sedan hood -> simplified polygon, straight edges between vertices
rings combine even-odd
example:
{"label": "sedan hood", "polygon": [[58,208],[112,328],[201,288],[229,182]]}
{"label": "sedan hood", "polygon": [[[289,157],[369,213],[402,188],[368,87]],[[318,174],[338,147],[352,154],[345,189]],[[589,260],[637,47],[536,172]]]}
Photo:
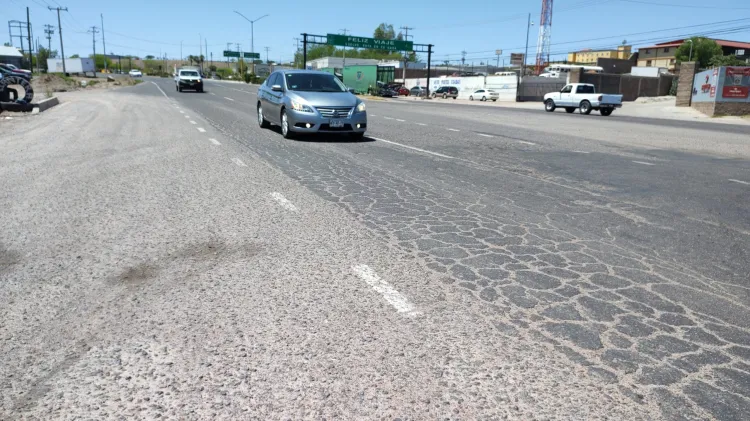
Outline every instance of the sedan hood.
{"label": "sedan hood", "polygon": [[315,92],[293,91],[289,91],[288,96],[292,99],[298,99],[316,107],[322,106],[325,107],[353,107],[357,105],[358,101],[355,95],[348,92]]}

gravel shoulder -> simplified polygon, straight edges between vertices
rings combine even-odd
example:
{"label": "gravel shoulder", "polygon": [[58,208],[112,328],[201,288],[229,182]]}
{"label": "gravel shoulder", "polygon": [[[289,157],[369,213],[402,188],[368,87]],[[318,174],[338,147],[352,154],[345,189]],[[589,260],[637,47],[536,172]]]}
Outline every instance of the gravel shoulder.
{"label": "gravel shoulder", "polygon": [[[8,303],[0,308],[0,419],[141,418],[216,419],[321,418],[364,419],[379,418],[652,419],[659,418],[659,403],[641,386],[614,383],[606,374],[573,364],[554,351],[555,345],[509,331],[499,332],[494,320],[511,317],[507,308],[485,304],[461,288],[450,286],[413,256],[374,235],[342,208],[317,196],[196,115],[164,98],[151,83],[121,90],[67,94],[70,105],[56,108],[35,117],[0,122],[0,205],[5,210],[0,216],[0,302]],[[401,314],[361,275],[364,264],[411,302],[417,314]],[[278,141],[263,137],[249,137],[248,142]],[[281,204],[279,195],[295,206],[296,212]]]}

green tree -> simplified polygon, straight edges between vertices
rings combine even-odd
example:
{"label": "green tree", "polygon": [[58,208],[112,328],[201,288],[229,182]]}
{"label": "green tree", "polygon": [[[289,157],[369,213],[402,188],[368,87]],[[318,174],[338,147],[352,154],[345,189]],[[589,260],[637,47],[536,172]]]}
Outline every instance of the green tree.
{"label": "green tree", "polygon": [[217,66],[213,65],[212,65],[208,67],[211,72],[216,72],[217,70]]}
{"label": "green tree", "polygon": [[44,72],[48,71],[47,63],[47,59],[48,59],[57,55],[57,51],[53,50],[51,51],[46,48],[40,46],[39,50],[37,55],[32,55],[32,68],[35,69],[37,68],[37,56],[39,60],[39,68]]}
{"label": "green tree", "polygon": [[96,56],[90,55],[89,58],[93,58],[95,62],[95,68],[98,69],[104,69],[105,65],[105,61],[107,65],[107,68],[112,68],[112,64],[111,60],[107,58],[102,54],[97,54]]}
{"label": "green tree", "polygon": [[79,58],[81,57],[77,54],[74,54],[69,57],[69,58],[74,59]]}
{"label": "green tree", "polygon": [[12,47],[12,44],[8,42],[5,42],[3,45],[3,46],[8,47]]}
{"label": "green tree", "polygon": [[392,24],[382,23],[374,30],[373,37],[377,39],[382,39],[391,40],[396,38],[395,31]]}
{"label": "green tree", "polygon": [[145,57],[146,60],[151,60],[155,59],[155,56],[151,55],[148,55],[146,56]]}
{"label": "green tree", "polygon": [[698,62],[700,66],[708,66],[714,56],[722,56],[723,52],[721,48],[714,40],[703,37],[693,37],[684,42],[677,50],[675,54],[677,62],[684,62],[689,61],[690,57],[691,46],[692,44],[692,60]]}
{"label": "green tree", "polygon": [[731,66],[743,66],[748,65],[744,61],[738,58],[734,55],[723,55],[721,56],[716,56],[712,57],[709,63],[712,67]]}

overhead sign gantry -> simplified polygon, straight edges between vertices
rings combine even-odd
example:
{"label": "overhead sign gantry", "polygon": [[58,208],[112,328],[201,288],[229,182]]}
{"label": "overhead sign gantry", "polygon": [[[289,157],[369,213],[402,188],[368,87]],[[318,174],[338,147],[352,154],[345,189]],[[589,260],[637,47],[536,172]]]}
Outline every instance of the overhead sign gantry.
{"label": "overhead sign gantry", "polygon": [[416,44],[411,41],[395,40],[391,40],[363,37],[336,34],[318,35],[303,33],[303,66],[306,66],[307,60],[307,44],[326,45],[330,45],[355,48],[422,53],[427,53],[427,95],[429,98],[431,64],[432,44]]}

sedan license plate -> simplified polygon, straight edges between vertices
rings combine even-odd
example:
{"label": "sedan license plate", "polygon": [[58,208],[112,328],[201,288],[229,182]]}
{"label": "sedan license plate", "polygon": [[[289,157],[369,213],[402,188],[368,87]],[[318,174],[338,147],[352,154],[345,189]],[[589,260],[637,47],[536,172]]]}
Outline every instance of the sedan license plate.
{"label": "sedan license plate", "polygon": [[329,124],[331,128],[343,128],[344,126],[344,122],[341,120],[337,120],[333,119],[331,120],[330,120]]}

